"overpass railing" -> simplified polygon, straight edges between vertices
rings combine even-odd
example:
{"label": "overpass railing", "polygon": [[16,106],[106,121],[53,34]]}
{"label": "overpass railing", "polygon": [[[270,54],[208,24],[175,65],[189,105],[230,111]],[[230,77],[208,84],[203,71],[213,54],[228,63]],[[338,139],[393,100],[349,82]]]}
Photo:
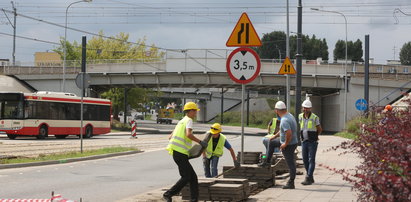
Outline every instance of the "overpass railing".
{"label": "overpass railing", "polygon": [[[108,73],[125,72],[194,72],[198,71],[205,72],[224,72],[227,58],[233,50],[229,49],[169,49],[161,53],[159,58],[144,57],[139,59],[109,59],[87,60],[87,71],[94,72],[106,72]],[[0,74],[63,74],[62,61],[59,61],[48,61],[40,63],[20,63],[16,66],[5,65],[0,67]],[[392,79],[410,79],[411,66],[397,65],[382,65],[370,64],[370,72],[371,78]],[[335,75],[344,75],[346,70],[343,63],[323,63],[319,60],[303,60],[303,74],[309,74],[318,75],[322,74]],[[275,59],[262,59],[262,67],[261,72],[277,73],[284,59],[277,58]],[[349,76],[360,77],[364,76],[364,67],[363,63],[356,63],[350,62],[347,67]],[[67,60],[66,73],[73,74],[80,72],[80,61]],[[291,61],[295,64],[295,60]]]}

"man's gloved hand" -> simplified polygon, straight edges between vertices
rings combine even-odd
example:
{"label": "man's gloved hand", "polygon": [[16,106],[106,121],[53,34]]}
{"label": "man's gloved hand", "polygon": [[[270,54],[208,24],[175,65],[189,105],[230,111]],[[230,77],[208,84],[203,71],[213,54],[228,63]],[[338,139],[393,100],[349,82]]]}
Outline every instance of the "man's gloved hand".
{"label": "man's gloved hand", "polygon": [[208,145],[209,144],[204,141],[200,141],[199,144],[204,148],[206,148]]}
{"label": "man's gloved hand", "polygon": [[233,160],[234,165],[236,168],[241,167],[241,165],[239,161],[237,160]]}

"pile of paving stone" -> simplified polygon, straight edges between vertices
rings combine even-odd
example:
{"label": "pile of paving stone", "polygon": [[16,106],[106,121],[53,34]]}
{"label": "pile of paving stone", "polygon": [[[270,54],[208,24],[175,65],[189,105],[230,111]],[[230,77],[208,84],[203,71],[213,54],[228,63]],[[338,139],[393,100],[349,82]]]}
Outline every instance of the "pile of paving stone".
{"label": "pile of paving stone", "polygon": [[259,188],[266,188],[271,187],[275,185],[275,175],[274,168],[272,167],[260,167],[255,164],[251,164],[253,165],[242,165],[241,167],[233,169],[232,170],[233,166],[223,166],[223,173],[224,178],[245,178],[253,182],[257,182]]}
{"label": "pile of paving stone", "polygon": [[[262,153],[263,152],[244,152],[244,163],[242,164],[258,164],[260,160]],[[237,159],[240,163],[241,161],[241,152],[238,152],[237,157]]]}
{"label": "pile of paving stone", "polygon": [[[233,179],[225,178],[221,179],[215,178],[201,178],[197,181],[199,181],[199,200],[210,201],[242,201],[246,199],[250,196],[251,192],[254,192],[257,188],[256,183],[251,183],[246,179]],[[190,200],[190,194],[189,187],[188,185],[183,188],[182,193],[182,200]]]}

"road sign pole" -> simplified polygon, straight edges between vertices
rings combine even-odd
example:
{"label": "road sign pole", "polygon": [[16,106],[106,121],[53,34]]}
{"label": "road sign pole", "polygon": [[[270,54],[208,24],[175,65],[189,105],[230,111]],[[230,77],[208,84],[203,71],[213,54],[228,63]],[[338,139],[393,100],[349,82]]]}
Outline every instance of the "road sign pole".
{"label": "road sign pole", "polygon": [[290,107],[290,77],[287,73],[286,76],[286,105],[290,110],[291,105]]}
{"label": "road sign pole", "polygon": [[81,76],[82,74],[81,81],[82,85],[81,92],[81,118],[80,131],[80,135],[81,147],[80,149],[82,154],[83,152],[83,115],[84,113],[83,98],[85,95],[85,78],[84,80],[86,69],[86,36],[83,36],[82,39],[82,51],[81,70]]}
{"label": "road sign pole", "polygon": [[242,94],[241,111],[241,164],[244,164],[244,112],[245,90],[245,84],[242,84]]}

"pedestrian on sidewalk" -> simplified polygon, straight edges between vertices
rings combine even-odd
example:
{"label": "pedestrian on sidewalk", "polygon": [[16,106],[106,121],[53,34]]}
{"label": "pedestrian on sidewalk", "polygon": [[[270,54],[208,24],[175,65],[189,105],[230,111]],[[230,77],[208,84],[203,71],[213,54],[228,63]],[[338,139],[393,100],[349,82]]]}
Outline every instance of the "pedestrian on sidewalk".
{"label": "pedestrian on sidewalk", "polygon": [[294,153],[297,147],[298,141],[297,122],[292,114],[288,113],[286,105],[283,101],[278,101],[275,105],[275,110],[278,116],[281,117],[280,126],[280,141],[281,145],[280,148],[284,157],[290,172],[290,178],[286,184],[282,189],[295,189],[294,181],[296,176],[296,165],[295,160]]}
{"label": "pedestrian on sidewalk", "polygon": [[199,143],[203,148],[207,148],[207,143],[198,139],[198,138],[193,135],[193,120],[196,116],[199,110],[197,106],[194,102],[187,102],[184,106],[184,112],[186,116],[181,120],[179,121],[174,130],[169,137],[170,140],[167,149],[172,156],[175,163],[177,164],[181,178],[177,182],[176,184],[163,194],[163,198],[168,202],[172,202],[172,196],[177,195],[188,182],[190,186],[191,201],[194,202],[198,201],[198,181],[197,176],[194,170],[189,161],[189,151],[191,148],[192,141]]}
{"label": "pedestrian on sidewalk", "polygon": [[271,166],[271,162],[272,156],[275,151],[279,151],[280,145],[281,145],[280,141],[278,137],[280,136],[279,129],[280,122],[281,118],[279,117],[277,118],[273,118],[268,125],[268,131],[267,135],[263,138],[263,143],[266,148],[265,158],[263,158],[261,163],[258,164],[259,167],[267,167]]}
{"label": "pedestrian on sidewalk", "polygon": [[[218,168],[217,170],[219,158],[223,155],[223,149],[224,147],[229,150],[235,167],[240,167],[240,163],[237,161],[234,150],[226,138],[221,132],[222,132],[222,128],[220,124],[219,123],[215,123],[211,126],[210,133],[212,134],[212,138],[209,139],[208,145],[206,149],[203,153],[203,164],[205,173],[205,177],[210,178],[214,177],[218,175]],[[211,167],[211,173],[210,170],[210,165]]]}
{"label": "pedestrian on sidewalk", "polygon": [[305,180],[300,184],[307,185],[311,185],[314,181],[313,175],[315,167],[315,161],[319,138],[317,137],[321,134],[322,130],[320,123],[319,117],[315,114],[311,112],[312,104],[309,98],[302,103],[303,113],[299,114],[300,132],[301,137],[302,141],[302,155],[304,166],[306,171],[306,175]]}

